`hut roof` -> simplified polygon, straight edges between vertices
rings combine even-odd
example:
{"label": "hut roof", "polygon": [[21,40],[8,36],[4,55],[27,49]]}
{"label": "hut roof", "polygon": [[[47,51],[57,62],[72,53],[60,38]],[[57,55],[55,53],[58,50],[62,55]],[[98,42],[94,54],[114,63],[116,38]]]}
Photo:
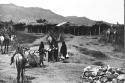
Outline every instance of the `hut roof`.
{"label": "hut roof", "polygon": [[107,22],[101,21],[96,21],[95,25],[96,23],[96,25],[105,24],[110,26],[111,25],[113,24]]}
{"label": "hut roof", "polygon": [[41,23],[31,22],[26,25],[29,26],[27,25],[37,26],[43,26],[47,24],[43,23]]}
{"label": "hut roof", "polygon": [[69,25],[70,26],[74,26],[76,25],[70,22],[62,22],[56,25],[56,26],[60,27],[58,26],[64,26]]}
{"label": "hut roof", "polygon": [[66,24],[67,24],[67,22],[63,22],[56,25],[57,26],[62,26]]}

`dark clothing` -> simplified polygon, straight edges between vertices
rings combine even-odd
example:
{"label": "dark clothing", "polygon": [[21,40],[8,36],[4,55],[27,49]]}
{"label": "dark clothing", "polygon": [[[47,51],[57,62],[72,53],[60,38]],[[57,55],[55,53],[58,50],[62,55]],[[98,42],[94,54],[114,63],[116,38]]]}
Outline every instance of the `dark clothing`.
{"label": "dark clothing", "polygon": [[49,46],[51,50],[51,51],[48,52],[48,61],[58,61],[58,42],[54,40],[52,40],[54,41],[50,43]]}
{"label": "dark clothing", "polygon": [[40,60],[39,64],[40,66],[42,62],[42,65],[44,65],[43,60],[44,62],[44,56],[46,55],[42,54],[38,54],[40,55]]}
{"label": "dark clothing", "polygon": [[9,45],[9,39],[5,39],[4,42],[5,47],[7,45]]}
{"label": "dark clothing", "polygon": [[44,54],[45,52],[44,48],[41,48],[37,51],[39,51],[39,54]]}
{"label": "dark clothing", "polygon": [[44,64],[43,62],[44,58],[45,54],[46,56],[45,52],[44,45],[42,41],[39,47],[39,51],[38,49],[39,53],[40,59],[39,65],[41,65],[41,62],[43,66]]}
{"label": "dark clothing", "polygon": [[56,61],[60,60],[58,58],[58,50],[57,48],[54,52],[54,56],[55,60]]}
{"label": "dark clothing", "polygon": [[48,62],[53,61],[55,61],[54,56],[54,50],[52,50],[48,52]]}
{"label": "dark clothing", "polygon": [[67,47],[65,43],[63,43],[61,48],[60,51],[60,52],[63,56],[64,57],[66,58],[67,51]]}
{"label": "dark clothing", "polygon": [[54,61],[54,46],[52,42],[50,44],[49,42],[49,47],[51,50],[52,51],[48,51],[48,62],[53,61]]}
{"label": "dark clothing", "polygon": [[19,46],[18,48],[17,46],[16,53],[15,51],[13,58],[15,55],[15,54],[20,53],[24,58],[23,53],[23,47]]}
{"label": "dark clothing", "polygon": [[37,51],[41,52],[43,50],[41,49],[45,49],[44,48],[43,42],[42,42],[39,47],[39,50]]}
{"label": "dark clothing", "polygon": [[41,45],[40,43],[39,49],[40,50],[38,50],[40,55],[45,54],[46,50],[44,48],[43,42]]}
{"label": "dark clothing", "polygon": [[8,47],[9,49],[8,45],[9,46],[10,39],[8,35],[9,34],[4,34],[4,38],[3,45],[5,46],[4,51],[4,53],[8,52]]}
{"label": "dark clothing", "polygon": [[55,41],[55,46],[54,55],[55,61],[58,61],[58,43],[59,42]]}
{"label": "dark clothing", "polygon": [[51,58],[52,52],[50,51],[48,51],[48,61],[49,63],[52,59]]}

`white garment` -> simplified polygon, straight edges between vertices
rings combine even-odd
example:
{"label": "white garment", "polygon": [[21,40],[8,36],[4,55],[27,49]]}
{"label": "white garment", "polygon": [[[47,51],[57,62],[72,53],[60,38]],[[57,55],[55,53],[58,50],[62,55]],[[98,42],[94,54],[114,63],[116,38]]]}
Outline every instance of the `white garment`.
{"label": "white garment", "polygon": [[4,36],[0,36],[0,41],[4,41]]}
{"label": "white garment", "polygon": [[68,52],[66,56],[68,59],[69,55]]}
{"label": "white garment", "polygon": [[65,59],[66,58],[61,55],[61,59]]}

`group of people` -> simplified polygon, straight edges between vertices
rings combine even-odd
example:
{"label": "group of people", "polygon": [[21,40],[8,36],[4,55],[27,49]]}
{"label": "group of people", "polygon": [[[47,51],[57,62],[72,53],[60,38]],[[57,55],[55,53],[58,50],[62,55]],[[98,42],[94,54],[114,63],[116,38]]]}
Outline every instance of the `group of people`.
{"label": "group of people", "polygon": [[[63,58],[66,59],[67,51],[67,47],[64,40],[62,43],[62,45],[59,52],[58,42],[57,41],[53,39],[52,41],[48,41],[49,47],[50,48],[46,50],[43,42],[41,40],[40,46],[39,44],[39,49],[38,50],[40,59],[39,64],[41,67],[41,62],[44,67],[44,63],[43,60],[44,62],[44,57],[46,57],[46,52],[48,52],[48,62],[58,62],[60,60],[61,56],[65,57]],[[20,45],[18,45],[16,51],[11,58],[11,63],[10,63],[11,65],[14,61],[14,56],[18,53],[20,53],[22,56],[23,57],[25,58],[23,54],[23,51]]]}
{"label": "group of people", "polygon": [[43,63],[41,64],[44,65],[43,60],[44,62],[44,56],[46,56],[46,52],[48,52],[48,62],[58,62],[60,59],[62,55],[66,60],[67,51],[67,47],[64,40],[62,43],[62,45],[59,52],[58,42],[57,41],[49,42],[49,48],[47,51],[44,47],[44,42],[43,44],[42,40],[39,46],[39,50],[38,48],[40,59],[40,63],[39,64]]}
{"label": "group of people", "polygon": [[10,34],[4,33],[6,34],[0,34],[0,43],[1,53],[5,53],[3,54],[8,53],[8,49],[11,41],[11,37],[12,38]]}

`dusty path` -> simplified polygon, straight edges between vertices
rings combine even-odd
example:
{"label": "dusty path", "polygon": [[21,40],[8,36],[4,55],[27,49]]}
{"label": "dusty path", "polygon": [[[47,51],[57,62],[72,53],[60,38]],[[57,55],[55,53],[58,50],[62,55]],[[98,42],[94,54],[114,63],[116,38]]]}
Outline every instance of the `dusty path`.
{"label": "dusty path", "polygon": [[[77,77],[72,76],[69,78],[67,77],[67,73],[69,77],[71,73],[71,75],[72,75],[72,71],[78,71],[78,69],[79,69],[79,76],[78,74],[77,79],[78,79],[81,72],[80,72],[82,68],[83,70],[84,65],[79,65],[79,66],[76,64],[67,64],[58,62],[54,63],[48,63],[46,60],[45,63],[46,67],[44,68],[40,67],[32,68],[27,68],[25,74],[25,78],[26,79],[27,79],[29,78],[26,78],[27,77],[33,78],[28,80],[31,80],[32,82],[33,83],[75,83],[79,80],[75,80],[76,78]],[[10,66],[9,63],[10,65],[10,57],[7,55],[0,55],[1,56],[0,59],[0,78],[1,76],[0,80],[5,80],[9,82],[6,83],[15,83],[16,77],[16,69],[14,64]],[[68,69],[71,67],[76,67],[78,66],[79,68],[74,69]],[[74,73],[78,73],[78,72],[74,72]],[[74,80],[72,80],[73,78]],[[65,68],[66,67],[68,68]],[[1,83],[1,81],[0,82]]]}
{"label": "dusty path", "polygon": [[[52,63],[48,63],[47,60],[47,56],[45,61],[44,62],[46,66],[45,68],[38,67],[32,68],[27,68],[25,74],[25,80],[26,78],[29,82],[28,83],[62,83],[78,83],[80,79],[79,78],[83,70],[83,68],[87,65],[85,62],[81,63],[76,62],[64,63],[60,62]],[[122,59],[119,58],[114,56],[115,53],[111,50],[113,50],[113,47],[107,45],[103,45],[97,42],[97,39],[92,39],[91,37],[83,36],[77,36],[71,39],[71,40],[66,42],[68,48],[68,52],[70,52],[74,54],[75,55],[73,55],[71,59],[76,60],[78,59],[82,61],[85,60],[90,60],[87,58],[90,58],[86,55],[82,54],[81,53],[77,51],[77,49],[72,46],[74,45],[82,48],[86,48],[91,50],[100,51],[104,53],[106,53],[106,55],[111,55],[112,60],[106,60],[105,62],[113,66],[117,67],[121,67],[122,62],[123,63]],[[15,82],[16,74],[16,69],[14,64],[10,66],[10,56],[13,54],[5,55],[1,55],[0,53],[0,83],[6,81],[8,81],[5,83],[17,83]],[[31,45],[35,45],[40,43],[40,41],[45,41],[46,37],[46,36],[42,38],[40,38],[38,39],[31,44]],[[30,49],[37,50],[38,48],[38,46],[35,46]],[[49,46],[47,45],[44,47],[46,48]],[[59,42],[59,48],[61,44]],[[117,53],[118,55],[121,53]],[[73,58],[75,56],[77,57]],[[82,56],[83,58],[80,57]],[[91,61],[87,61],[89,62]]]}
{"label": "dusty path", "polygon": [[[78,74],[77,78],[73,76],[72,76],[69,78],[67,77],[67,73],[70,77],[70,73],[72,74],[72,70],[74,71],[78,71],[78,69],[70,69],[68,68],[72,67],[73,64],[67,64],[62,63],[58,62],[54,63],[49,63],[46,61],[44,62],[46,66],[45,68],[35,67],[37,68],[27,68],[25,74],[25,79],[28,79],[28,77],[32,78],[28,80],[31,80],[32,82],[33,83],[77,83],[75,82],[79,81],[74,79],[78,79],[81,73],[79,71],[79,76]],[[17,81],[15,81],[16,79],[16,71],[15,64],[9,65],[10,63],[10,57],[13,55],[11,54],[7,55],[0,55],[1,56],[0,59],[0,71],[1,77],[0,75],[1,79],[0,80],[7,81],[9,82],[7,83],[12,83]],[[31,44],[33,45],[41,43],[39,42],[41,41],[45,41],[46,35],[45,37],[38,39]],[[38,46],[34,47],[33,47],[30,49],[37,50],[38,48]],[[84,65],[80,65],[80,68],[83,69]],[[75,64],[74,63],[75,67],[77,67],[77,64]],[[44,47],[46,48],[49,46],[47,45]],[[62,67],[64,68],[60,68],[60,66]],[[67,68],[64,67],[67,66]],[[47,58],[46,59],[47,61]]]}

